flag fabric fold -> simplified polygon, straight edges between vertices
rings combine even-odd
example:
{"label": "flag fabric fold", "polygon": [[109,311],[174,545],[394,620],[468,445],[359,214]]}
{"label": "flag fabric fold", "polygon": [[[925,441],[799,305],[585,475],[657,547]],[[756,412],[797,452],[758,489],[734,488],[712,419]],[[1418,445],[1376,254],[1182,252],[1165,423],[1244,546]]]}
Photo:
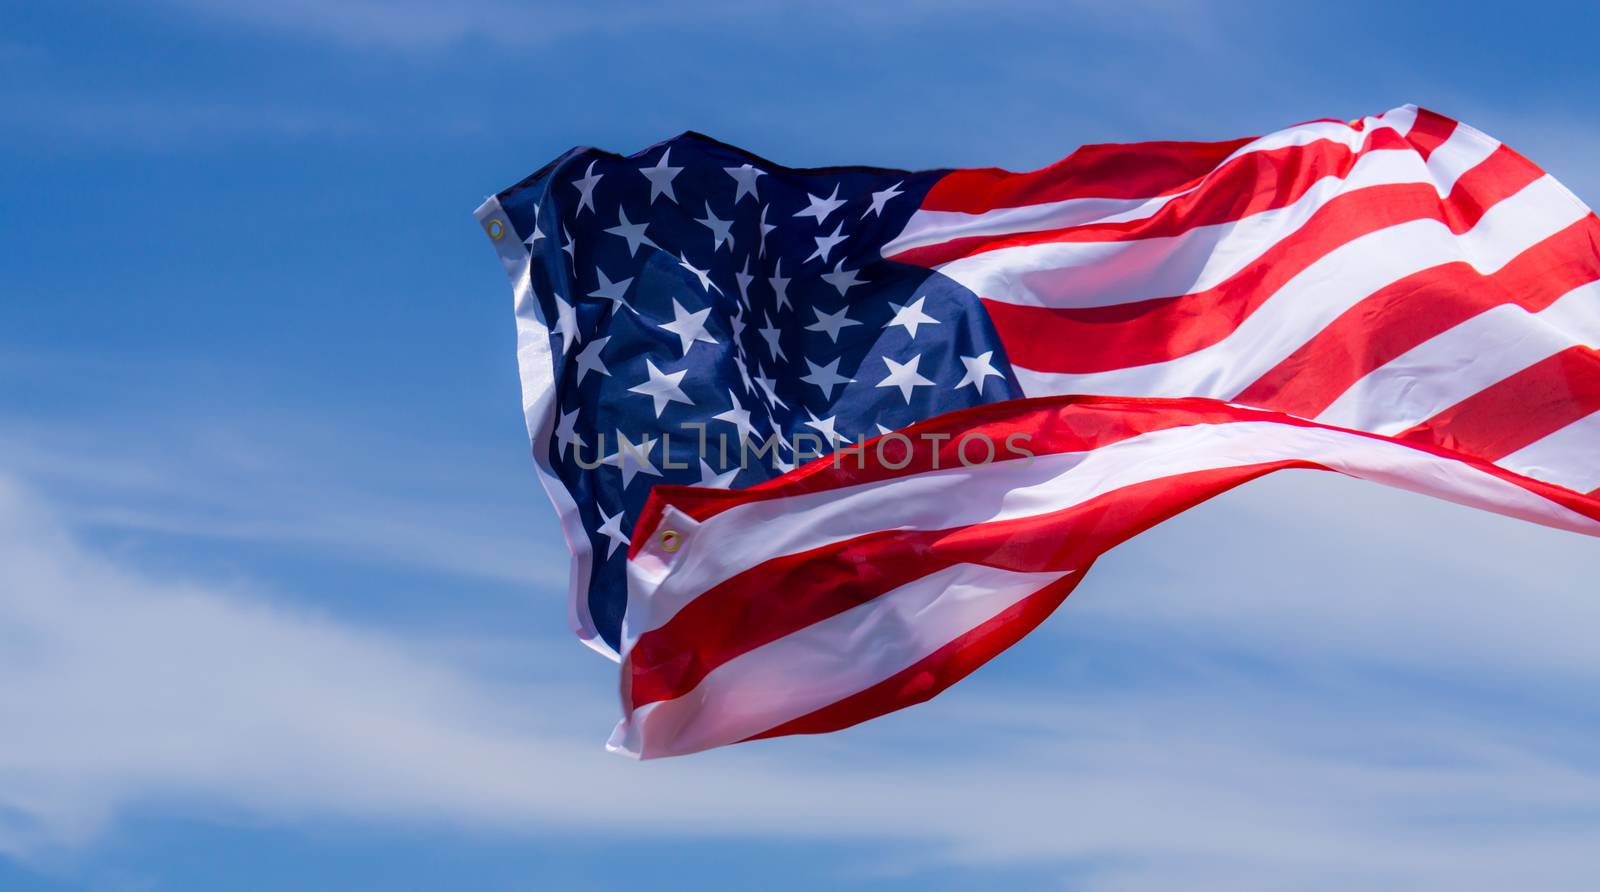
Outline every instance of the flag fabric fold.
{"label": "flag fabric fold", "polygon": [[624,719],[611,740],[612,749],[640,757],[678,755],[753,738],[835,730],[929,698],[1026,634],[1067,596],[1099,554],[1171,516],[1249,480],[1289,467],[1332,471],[1587,535],[1600,536],[1600,501],[1446,450],[1210,400],[1050,397],[1009,401],[952,413],[816,461],[771,482],[739,491],[657,486],[643,512],[630,553],[630,601],[624,628]]}
{"label": "flag fabric fold", "polygon": [[612,746],[640,756],[676,754],[755,737],[838,728],[930,696],[986,661],[1047,616],[1107,547],[1220,491],[1281,467],[1324,468],[1590,534],[1600,474],[1600,220],[1547,172],[1482,132],[1425,109],[1405,106],[1355,121],[1318,120],[1243,140],[1086,146],[1040,171],[788,168],[691,132],[627,157],[578,148],[484,203],[477,215],[513,284],[525,412],[539,476],[558,511],[572,554],[570,621],[585,642],[622,663],[625,714]]}

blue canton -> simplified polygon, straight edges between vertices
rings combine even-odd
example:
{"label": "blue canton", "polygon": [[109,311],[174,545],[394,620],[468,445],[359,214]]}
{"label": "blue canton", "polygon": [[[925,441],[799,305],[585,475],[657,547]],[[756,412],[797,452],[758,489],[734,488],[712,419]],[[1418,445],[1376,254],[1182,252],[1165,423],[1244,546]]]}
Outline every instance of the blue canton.
{"label": "blue canton", "polygon": [[942,171],[912,172],[855,167],[789,170],[692,132],[626,158],[592,149],[577,149],[497,197],[512,232],[529,249],[531,287],[550,337],[556,395],[547,459],[576,506],[591,552],[587,606],[596,632],[616,650],[626,603],[625,559],[628,539],[652,485],[667,483],[741,488],[771,478],[840,443],[863,440],[947,411],[1022,396],[998,338],[976,295],[934,272],[882,259],[880,247],[898,234]]}

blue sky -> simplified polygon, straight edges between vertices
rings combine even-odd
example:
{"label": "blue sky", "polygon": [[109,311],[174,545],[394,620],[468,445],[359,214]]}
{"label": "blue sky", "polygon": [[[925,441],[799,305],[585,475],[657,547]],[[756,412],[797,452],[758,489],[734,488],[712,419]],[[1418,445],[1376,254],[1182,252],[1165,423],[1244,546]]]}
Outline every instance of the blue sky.
{"label": "blue sky", "polygon": [[178,0],[0,5],[0,890],[420,889],[997,888],[1589,888],[1600,838],[1600,656],[1597,543],[1341,479],[1292,474],[1254,484],[1118,548],[1038,633],[936,702],[836,736],[773,741],[643,765],[601,751],[615,714],[614,670],[566,632],[561,540],[528,461],[514,365],[510,291],[469,212],[485,197],[577,143],[629,152],[690,127],[791,165],[1039,166],[1088,141],[1237,137],[1316,117],[1355,117],[1413,101],[1461,118],[1525,151],[1592,204],[1600,200],[1600,72],[1585,4],[1352,3],[1295,13],[1278,4],[1008,2],[571,4]]}

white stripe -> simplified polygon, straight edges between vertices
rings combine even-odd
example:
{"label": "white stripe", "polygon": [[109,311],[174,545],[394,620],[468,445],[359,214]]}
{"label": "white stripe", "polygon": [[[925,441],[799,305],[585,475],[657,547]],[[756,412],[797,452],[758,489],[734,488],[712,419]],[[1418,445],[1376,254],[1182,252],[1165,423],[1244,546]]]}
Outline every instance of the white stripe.
{"label": "white stripe", "polygon": [[745,739],[862,691],[931,655],[941,647],[1067,574],[1062,572],[1022,573],[975,565],[958,565],[930,574],[872,600],[733,659],[711,671],[694,690],[681,697],[645,705],[623,720],[613,733],[607,749],[643,758],[691,753]]}
{"label": "white stripe", "polygon": [[[907,667],[1062,575],[1058,573],[1021,573],[963,565],[930,574],[868,602],[752,650],[714,669],[690,693],[645,705],[620,722],[609,745],[615,750],[646,757],[687,753],[745,739],[865,689]],[[1058,478],[1021,492],[996,490],[1016,468],[1002,468],[994,480],[984,473],[972,479],[936,472],[831,492],[857,510],[876,510],[881,529],[923,528],[937,504],[986,503],[993,517],[1061,510],[1132,483],[1197,470],[1301,458],[1353,476],[1565,529],[1600,536],[1600,523],[1465,463],[1389,441],[1343,431],[1266,422],[1241,422],[1155,432],[1076,457]],[[720,551],[768,544],[769,560],[793,548],[836,539],[818,528],[852,520],[855,514],[802,496],[747,506],[760,509],[712,529],[714,517],[697,530],[700,551]],[[941,526],[954,525],[948,515],[935,518]],[[697,548],[692,538],[683,550]]]}
{"label": "white stripe", "polygon": [[1427,165],[1440,197],[1448,196],[1461,176],[1466,172],[1488,158],[1501,144],[1496,140],[1472,128],[1458,124],[1450,136],[1430,153]]}
{"label": "white stripe", "polygon": [[1496,464],[1509,470],[1584,493],[1600,488],[1600,412],[1596,412],[1500,459]]}
{"label": "white stripe", "polygon": [[1141,220],[1152,216],[1163,206],[1191,190],[1173,195],[1131,199],[1101,198],[1079,198],[973,213],[957,211],[916,211],[899,236],[882,246],[881,255],[890,258],[911,249],[976,236],[1000,236],[1020,233],[1045,231],[1083,225]]}
{"label": "white stripe", "polygon": [[[662,554],[653,531],[638,555],[629,561],[629,602],[623,625],[623,649],[628,650],[643,632],[662,626],[686,604],[715,585],[779,555],[796,553],[883,530],[956,527],[1037,514],[1038,494],[1096,453],[1124,454],[1130,470],[1147,451],[1163,452],[1168,442],[1191,443],[1198,428],[1181,428],[1151,433],[1094,451],[1047,454],[1030,459],[1011,459],[969,468],[959,466],[910,476],[741,505],[698,523],[672,510],[655,527],[678,531],[683,545],[675,555]],[[951,486],[965,486],[968,498],[950,499]]]}
{"label": "white stripe", "polygon": [[[1082,198],[994,209],[976,213],[920,210],[914,213],[902,232],[881,249],[885,258],[915,248],[973,236],[995,236],[1042,231],[1098,223],[1113,223],[1147,219],[1170,201],[1204,188],[1205,182],[1173,195],[1126,199]],[[1341,144],[1353,151],[1359,151],[1374,129],[1393,129],[1404,137],[1415,121],[1416,107],[1407,106],[1365,120],[1365,129],[1360,131],[1339,122],[1317,122],[1269,134],[1240,147],[1216,166],[1215,170],[1243,156],[1323,141]]]}
{"label": "white stripe", "polygon": [[[1411,447],[1344,432],[1262,421],[1188,426],[1150,432],[1085,452],[1056,453],[965,468],[961,467],[740,505],[691,526],[679,515],[656,525],[678,531],[683,537],[679,552],[630,562],[629,605],[624,624],[625,650],[644,632],[661,626],[686,604],[719,583],[771,559],[886,530],[946,529],[1033,516],[1066,508],[1123,487],[1158,478],[1249,463],[1306,458],[1343,469],[1380,459],[1397,468],[1431,467],[1435,476],[1412,475],[1423,482],[1414,487],[1396,478],[1381,481],[1568,529],[1600,530],[1600,525],[1491,475]],[[1460,483],[1460,493],[1439,492],[1446,478]]]}
{"label": "white stripe", "polygon": [[585,644],[614,661],[621,658],[598,634],[587,602],[592,555],[588,536],[573,498],[550,464],[549,449],[555,418],[555,366],[549,338],[549,330],[532,289],[529,252],[496,197],[488,198],[474,213],[484,227],[492,220],[499,220],[506,231],[503,238],[493,243],[513,287],[517,342],[516,348],[525,420],[541,485],[555,506],[572,559],[569,573],[568,622]]}
{"label": "white stripe", "polygon": [[1522,252],[1585,216],[1588,210],[1573,202],[1565,189],[1547,175],[1489,209],[1473,228],[1459,237],[1435,220],[1411,221],[1359,237],[1326,254],[1285,284],[1223,340],[1186,355],[1162,362],[1092,373],[1047,373],[1013,366],[1020,384],[1028,396],[1080,393],[1164,397],[1198,396],[1231,399],[1349,309],[1383,287],[1409,275],[1449,262],[1465,261],[1480,273],[1491,274]]}
{"label": "white stripe", "polygon": [[1361,378],[1316,418],[1320,422],[1388,435],[1406,430],[1526,368],[1573,346],[1600,347],[1600,281],[1574,289],[1535,315],[1512,303],[1494,307],[1428,340]]}
{"label": "white stripe", "polygon": [[1227,222],[1197,227],[1173,236],[1097,242],[1055,242],[998,248],[951,261],[934,268],[980,297],[1013,304],[1050,307],[1093,307],[1182,295],[1213,288],[1260,259],[1263,254],[1302,227],[1319,210],[1340,195],[1364,188],[1396,184],[1432,182],[1426,164],[1413,150],[1370,151],[1355,164],[1347,177],[1325,176],[1291,204]]}
{"label": "white stripe", "polygon": [[[1459,127],[1426,161],[1412,149],[1380,149],[1363,154],[1345,178],[1331,175],[1318,181],[1293,203],[1224,223],[1198,227],[1174,236],[1100,242],[1060,242],[1009,247],[976,253],[933,267],[981,297],[1014,304],[1061,307],[1103,306],[1192,293],[1213,288],[1247,267],[1278,242],[1300,229],[1313,214],[1337,196],[1367,187],[1430,182],[1441,198],[1448,197],[1460,175],[1488,158],[1501,144],[1470,128]],[[1027,216],[1029,208],[1005,210],[1004,214]],[[974,234],[964,230],[949,237]]]}
{"label": "white stripe", "polygon": [[1406,137],[1414,126],[1418,108],[1409,104],[1388,111],[1380,115],[1364,117],[1359,130],[1343,122],[1333,121],[1315,121],[1268,134],[1242,146],[1218,165],[1219,167],[1247,154],[1269,151],[1294,146],[1303,146],[1320,140],[1341,143],[1354,152],[1363,146],[1371,132],[1378,129],[1391,129]]}

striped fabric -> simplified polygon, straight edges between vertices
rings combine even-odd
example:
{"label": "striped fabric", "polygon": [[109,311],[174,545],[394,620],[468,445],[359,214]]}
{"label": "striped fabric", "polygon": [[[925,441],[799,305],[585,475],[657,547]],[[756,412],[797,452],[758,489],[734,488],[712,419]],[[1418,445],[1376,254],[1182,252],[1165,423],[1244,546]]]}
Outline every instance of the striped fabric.
{"label": "striped fabric", "polygon": [[[1019,639],[1066,597],[1099,553],[1177,512],[1247,480],[1287,466],[1329,469],[1576,531],[1600,535],[1600,500],[1578,496],[1600,485],[1600,221],[1563,186],[1520,155],[1476,130],[1425,110],[1407,107],[1352,123],[1319,120],[1254,140],[1088,147],[1040,172],[956,171],[939,180],[883,255],[936,270],[981,297],[1026,393],[1219,399],[1277,412],[1273,414],[1195,400],[1053,399],[999,403],[925,423],[953,437],[897,472],[870,443],[859,467],[824,460],[765,485],[735,493],[658,487],[634,538],[623,666],[626,713],[611,746],[641,757],[680,754],[757,737],[831,731],[931,697]],[[972,432],[1030,435],[1038,456],[963,467],[953,445]],[[675,554],[661,551],[660,533],[669,528],[684,539]]]}
{"label": "striped fabric", "polygon": [[[787,168],[691,133],[629,157],[580,148],[488,202],[478,213],[516,288],[523,389],[535,456],[573,547],[573,625],[596,649],[621,658],[625,715],[611,746],[641,758],[686,753],[752,738],[837,729],[932,696],[1004,649],[1050,614],[1104,550],[1192,505],[1257,476],[1286,467],[1327,469],[1594,536],[1600,527],[1600,219],[1537,165],[1478,131],[1413,105],[1356,121],[1316,120],[1256,139],[1087,146],[1038,172]],[[706,452],[706,433],[778,444],[771,467],[736,464]],[[797,432],[860,446],[806,464]]]}
{"label": "striped fabric", "polygon": [[930,698],[1032,630],[1069,594],[1098,555],[1150,526],[1246,481],[1286,467],[1329,470],[1584,534],[1600,536],[1600,501],[1448,450],[1209,400],[1051,397],[1002,402],[945,415],[746,490],[656,487],[630,551],[630,602],[625,627],[624,717],[610,747],[641,758],[684,754],[759,737],[832,731]]}
{"label": "striped fabric", "polygon": [[929,267],[968,287],[983,300],[1027,395],[1076,393],[1223,399],[1422,443],[1443,445],[1583,492],[1600,488],[1600,220],[1561,184],[1517,153],[1475,129],[1411,105],[1355,122],[1316,121],[1250,141],[1093,146],[1038,172],[957,171],[940,180],[885,255]]}

